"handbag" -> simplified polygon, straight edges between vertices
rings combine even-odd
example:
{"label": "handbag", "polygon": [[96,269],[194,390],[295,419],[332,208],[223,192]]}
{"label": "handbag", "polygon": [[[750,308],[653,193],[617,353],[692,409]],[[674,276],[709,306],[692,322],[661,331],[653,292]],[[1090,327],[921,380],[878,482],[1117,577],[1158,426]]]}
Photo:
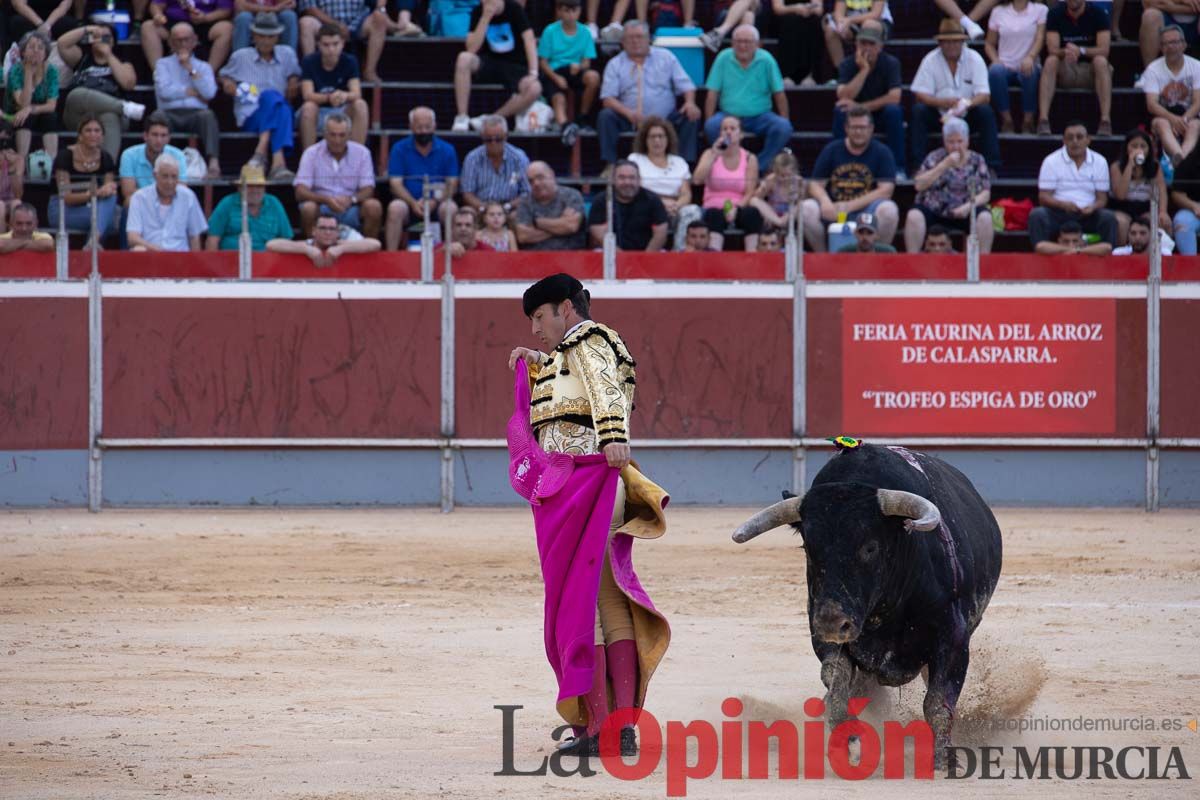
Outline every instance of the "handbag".
{"label": "handbag", "polygon": [[198,150],[192,147],[187,147],[183,151],[186,168],[186,175],[181,177],[187,182],[196,182],[203,181],[207,176],[207,165],[203,157]]}
{"label": "handbag", "polygon": [[1012,231],[1022,231],[1027,229],[1029,217],[1034,207],[1033,201],[1027,198],[1020,200],[1012,198],[1002,198],[992,201],[993,215],[998,207],[1003,213],[1003,230]]}
{"label": "handbag", "polygon": [[29,153],[26,168],[26,178],[32,182],[46,182],[50,180],[53,167],[53,160],[43,148]]}

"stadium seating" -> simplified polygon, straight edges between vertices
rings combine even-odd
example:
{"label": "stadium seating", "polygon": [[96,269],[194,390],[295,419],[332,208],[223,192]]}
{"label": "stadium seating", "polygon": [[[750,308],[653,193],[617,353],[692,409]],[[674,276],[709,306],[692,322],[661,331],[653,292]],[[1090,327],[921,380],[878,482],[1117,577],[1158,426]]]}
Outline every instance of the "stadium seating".
{"label": "stadium seating", "polygon": [[[452,74],[455,57],[462,48],[462,39],[430,37],[389,39],[380,68],[384,83],[377,89],[366,89],[374,113],[368,145],[377,158],[380,197],[388,199],[385,171],[388,146],[406,134],[408,109],[418,104],[431,106],[438,115],[439,135],[452,142],[461,157],[479,144],[476,133],[454,134],[447,130],[454,114]],[[1092,147],[1110,159],[1118,154],[1123,133],[1147,121],[1142,91],[1131,88],[1141,63],[1135,38],[1114,43],[1111,60],[1115,68],[1113,112],[1114,137],[1096,138]],[[835,94],[831,84],[787,90],[795,132],[790,146],[807,174],[821,149],[829,140]],[[582,136],[574,152],[563,146],[555,134],[512,134],[509,139],[532,157],[548,161],[565,182],[580,187],[587,194],[601,185],[592,179],[603,168],[595,135]],[[1002,163],[992,197],[1035,197],[1037,171],[1043,156],[1060,146],[1060,139],[1018,134],[1001,134]],[[905,81],[912,78],[922,57],[936,45],[930,36],[938,20],[931,0],[892,0],[891,9],[897,21],[886,50],[901,59]],[[253,151],[254,136],[236,131],[229,98],[219,94],[212,104],[222,124],[222,171],[228,179],[208,183],[201,193],[208,208],[233,188],[230,180]],[[1083,90],[1059,90],[1050,118],[1057,133],[1069,119],[1080,118],[1094,125],[1098,115],[1094,94]],[[140,81],[132,99],[152,105],[154,100],[149,69],[136,39],[118,43],[118,57],[134,64]],[[479,114],[496,107],[504,99],[502,87],[484,84],[473,87],[470,113]],[[1132,0],[1125,5],[1123,27],[1128,37],[1135,37],[1142,9],[1140,0]],[[537,29],[552,19],[552,8],[548,0],[529,0],[529,11]],[[51,187],[30,182],[25,198],[45,210]],[[996,250],[1028,250],[1028,240],[1022,235],[997,236]],[[284,203],[294,221],[298,220],[290,186],[276,186],[271,189]],[[899,185],[896,196],[903,210],[911,206],[913,191],[910,180]],[[780,47],[767,20],[764,46],[771,51]],[[700,0],[697,13],[700,20],[710,19],[711,2]],[[140,142],[140,131],[127,133],[124,144]],[[619,151],[628,152],[633,136],[624,136]],[[61,147],[73,142],[74,131],[61,136]],[[905,90],[903,104],[910,109],[913,97]],[[615,52],[615,46],[608,45],[600,61]],[[823,78],[832,76],[832,68],[826,63]],[[1014,107],[1020,107],[1014,87]],[[757,149],[751,137],[748,147]]]}

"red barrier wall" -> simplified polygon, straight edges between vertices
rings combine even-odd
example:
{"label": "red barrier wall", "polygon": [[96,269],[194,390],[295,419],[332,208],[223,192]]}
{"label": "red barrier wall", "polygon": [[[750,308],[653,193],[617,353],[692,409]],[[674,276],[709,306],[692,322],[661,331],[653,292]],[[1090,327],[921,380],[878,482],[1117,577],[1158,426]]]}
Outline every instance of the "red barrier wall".
{"label": "red barrier wall", "polygon": [[[149,252],[103,251],[97,254],[97,265],[102,277],[112,279],[166,278],[236,278],[238,274],[237,252],[233,251],[205,252]],[[91,272],[91,253],[87,251],[71,251],[68,255],[68,275],[73,278],[86,278]]]}
{"label": "red barrier wall", "polygon": [[[619,279],[776,281],[785,279],[783,255],[736,252],[698,254],[618,252],[616,273]],[[867,257],[851,254],[807,254],[804,258],[804,273],[809,280],[964,280],[967,274],[964,254],[935,255],[879,254]],[[981,256],[982,280],[1076,280],[1145,281],[1148,269],[1145,256],[1097,258],[1086,256],[1045,256],[1029,253],[994,253]],[[534,280],[555,271],[567,271],[586,281],[602,277],[602,255],[599,251],[523,252],[515,253],[472,253],[453,261],[453,270],[458,280]],[[252,257],[254,278],[353,279],[420,279],[420,254],[410,251],[347,256],[328,269],[317,269],[307,258],[259,252]],[[110,278],[208,278],[237,276],[237,253],[232,251],[168,254],[103,251],[97,256],[101,274]],[[0,256],[0,278],[52,278],[55,274],[53,253]],[[1170,281],[1200,281],[1200,256],[1173,256],[1163,258],[1163,279]],[[90,252],[73,250],[69,255],[69,272],[72,277],[85,277],[90,271]],[[439,250],[435,255],[435,274],[439,279],[444,269],[444,254]]]}
{"label": "red barrier wall", "polygon": [[[616,273],[619,279],[783,281],[785,272],[782,254],[730,252],[705,254],[618,252]],[[1144,256],[1098,258],[1086,256],[1043,256],[1030,253],[994,253],[981,256],[982,280],[1068,280],[1145,281],[1149,264]],[[808,254],[804,258],[804,273],[809,280],[963,280],[967,276],[964,254],[933,255],[881,254],[865,257],[854,254]],[[598,251],[530,252],[513,253],[472,253],[453,261],[454,276],[461,280],[534,280],[555,271],[567,271],[586,281],[602,277],[602,254]],[[347,256],[328,269],[317,269],[307,258],[259,252],[252,257],[254,278],[353,279],[420,279],[420,258],[416,251]],[[237,253],[232,251],[168,254],[103,251],[97,257],[102,276],[113,278],[228,278],[237,277]],[[52,278],[55,274],[53,253],[0,256],[0,278]],[[1200,256],[1172,256],[1163,258],[1163,279],[1170,281],[1200,281]],[[69,255],[69,272],[72,277],[85,277],[90,271],[90,252],[73,250]],[[440,250],[435,255],[435,275],[441,278],[445,258]]]}
{"label": "red barrier wall", "polygon": [[347,280],[420,280],[420,253],[406,252],[350,255],[341,257],[329,267],[317,268],[308,257],[297,255],[286,255],[265,252],[253,254],[253,277],[264,279]]}
{"label": "red barrier wall", "polygon": [[43,298],[0,298],[0,450],[47,449],[86,449],[88,440],[88,359],[86,299],[47,297]]}
{"label": "red barrier wall", "polygon": [[1163,437],[1200,437],[1200,357],[1196,351],[1200,342],[1200,300],[1163,300],[1161,310],[1161,380],[1160,399],[1161,419],[1160,430]]}
{"label": "red barrier wall", "polygon": [[980,276],[982,281],[1005,280],[1035,281],[1040,280],[1062,280],[1146,281],[1148,274],[1148,259],[1144,256],[1125,256],[1102,258],[1083,255],[1066,255],[1050,256],[1025,253],[995,253],[980,257]]}
{"label": "red barrier wall", "polygon": [[926,255],[916,258],[903,254],[877,254],[867,257],[854,254],[806,254],[804,258],[804,274],[810,280],[819,281],[870,280],[966,280],[966,265],[964,256],[957,254],[940,255],[936,254]]}
{"label": "red barrier wall", "polygon": [[[452,272],[457,280],[518,280],[529,283],[556,272],[567,272],[584,281],[601,279],[603,272],[602,253],[591,251],[540,252],[523,251],[515,253],[472,252],[452,261]],[[445,253],[439,250],[435,254],[434,269],[436,278],[440,280],[445,270]]]}
{"label": "red barrier wall", "polygon": [[[791,301],[756,299],[633,299],[599,302],[593,307],[597,317],[620,332],[637,363],[638,380],[632,425],[638,438],[783,437],[791,436]],[[514,346],[539,347],[516,300],[459,300],[456,313],[457,369],[457,435],[471,438],[500,436],[511,413],[512,374],[507,368],[507,358]]]}
{"label": "red barrier wall", "polygon": [[440,307],[437,302],[408,300],[324,300],[144,298],[106,298],[104,305],[105,345],[104,433],[110,437],[188,437],[211,436],[278,437],[425,437],[439,434],[440,384],[439,371]]}
{"label": "red barrier wall", "polygon": [[53,279],[56,275],[56,255],[52,252],[47,253],[20,253],[0,256],[0,279]]}
{"label": "red barrier wall", "polygon": [[759,253],[729,252],[717,254],[707,253],[659,253],[623,252],[618,254],[617,265],[617,276],[621,279],[691,280],[731,280],[780,281],[784,279],[786,270],[783,253]]}
{"label": "red barrier wall", "polygon": [[[440,426],[439,300],[406,298],[430,288],[393,287],[379,291],[402,299],[305,299],[344,293],[344,289],[218,283],[150,286],[147,297],[122,296],[115,288],[105,299],[105,434],[114,437],[199,436],[262,437],[425,437],[438,435]],[[1008,298],[900,297],[912,287],[901,287],[897,296],[878,299],[812,297],[808,307],[808,430],[816,435],[843,431],[880,438],[907,435],[1143,437],[1145,433],[1145,300],[1095,297]],[[791,435],[791,301],[785,288],[725,287],[732,296],[709,298],[710,288],[677,284],[643,290],[630,286],[596,300],[595,315],[621,332],[640,365],[634,432],[640,438],[783,437]],[[901,387],[911,373],[896,365],[906,341],[876,345],[852,339],[853,323],[974,321],[1000,323],[1098,323],[1104,331],[1102,347],[1051,344],[1055,363],[1041,372],[1002,367],[981,371],[959,365],[922,365],[920,388],[1006,391],[1067,389],[1076,386],[1098,393],[1088,414],[1013,413],[981,407],[961,417],[878,414],[851,408],[863,391]],[[6,297],[0,285],[0,449],[80,448],[86,445],[87,357],[86,300],[78,297]],[[511,411],[507,355],[514,345],[535,345],[512,286],[513,298],[459,298],[456,308],[458,436],[498,438]],[[1200,299],[1165,299],[1162,304],[1162,435],[1200,438],[1200,361],[1194,354],[1200,335]],[[57,284],[47,293],[76,292],[83,287]],[[356,298],[377,290],[359,285]]]}
{"label": "red barrier wall", "polygon": [[1169,281],[1200,281],[1200,256],[1172,256],[1163,258],[1163,279]]}

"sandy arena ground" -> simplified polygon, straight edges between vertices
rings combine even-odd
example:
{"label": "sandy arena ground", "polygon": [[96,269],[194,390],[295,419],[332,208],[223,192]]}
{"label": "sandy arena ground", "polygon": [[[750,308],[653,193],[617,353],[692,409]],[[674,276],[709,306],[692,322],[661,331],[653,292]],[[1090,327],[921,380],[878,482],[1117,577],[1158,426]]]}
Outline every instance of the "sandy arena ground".
{"label": "sandy arena ground", "polygon": [[[612,777],[493,777],[501,767],[501,715],[493,705],[518,703],[515,766],[529,770],[549,751],[554,682],[542,650],[540,585],[529,513],[522,510],[469,509],[445,517],[433,511],[197,511],[13,512],[0,514],[0,798],[254,797],[303,798],[645,798],[666,796],[665,769],[636,784]],[[978,633],[961,714],[965,720],[1017,717],[1192,720],[1200,710],[1200,516],[1193,512],[999,510],[1006,548],[1002,581]],[[642,580],[673,623],[674,643],[651,689],[649,708],[658,719],[722,721],[721,699],[735,695],[747,704],[743,719],[804,721],[803,700],[823,693],[807,630],[803,558],[796,539],[778,532],[741,547],[728,534],[750,509],[673,508],[669,536],[634,548]],[[907,796],[1200,796],[1200,733],[1176,731],[1053,734],[967,733],[973,744],[1136,744],[1180,747],[1193,781],[884,781],[692,781],[688,797]],[[920,681],[898,697],[902,720],[919,713]]]}

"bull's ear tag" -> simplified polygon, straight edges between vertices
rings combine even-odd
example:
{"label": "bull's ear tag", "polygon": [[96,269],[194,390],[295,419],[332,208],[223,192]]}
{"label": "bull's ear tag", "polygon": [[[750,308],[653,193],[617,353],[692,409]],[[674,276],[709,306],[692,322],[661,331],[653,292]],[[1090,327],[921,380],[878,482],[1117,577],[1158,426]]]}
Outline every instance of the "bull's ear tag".
{"label": "bull's ear tag", "polygon": [[827,437],[827,441],[829,441],[835,445],[839,451],[849,449],[853,449],[857,448],[862,444],[861,440],[846,436],[842,435],[834,437]]}

